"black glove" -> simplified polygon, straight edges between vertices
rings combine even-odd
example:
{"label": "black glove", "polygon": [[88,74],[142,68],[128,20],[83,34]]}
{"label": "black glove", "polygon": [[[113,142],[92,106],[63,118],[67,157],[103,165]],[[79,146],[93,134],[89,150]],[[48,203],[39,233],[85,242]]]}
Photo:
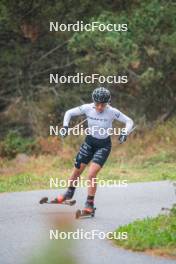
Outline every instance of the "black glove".
{"label": "black glove", "polygon": [[124,143],[127,139],[127,134],[121,133],[119,137],[120,144]]}
{"label": "black glove", "polygon": [[61,128],[59,132],[60,136],[64,138],[65,137],[68,135],[68,126],[65,126]]}

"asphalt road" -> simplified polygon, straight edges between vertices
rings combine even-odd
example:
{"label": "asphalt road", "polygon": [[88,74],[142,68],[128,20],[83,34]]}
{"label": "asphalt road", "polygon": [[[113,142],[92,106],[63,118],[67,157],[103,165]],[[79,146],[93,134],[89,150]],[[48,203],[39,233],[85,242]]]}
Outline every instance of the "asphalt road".
{"label": "asphalt road", "polygon": [[[74,220],[74,214],[76,210],[84,205],[84,201],[86,197],[86,191],[84,188],[77,190],[75,197],[77,201],[76,205],[71,207],[60,205],[41,205],[37,202],[44,196],[54,197],[58,194],[57,190],[48,190],[0,194],[0,264],[22,264],[29,263],[29,257],[33,256],[36,257],[39,251],[45,251],[45,247],[52,241],[49,238],[50,230],[58,230],[58,226],[63,229],[63,222],[72,226],[73,230],[82,230],[83,233],[95,230],[106,232],[115,230],[118,226],[126,224],[136,219],[143,218],[149,216],[157,216],[161,211],[161,207],[169,207],[174,203],[176,198],[174,192],[173,184],[165,180],[164,182],[136,183],[130,184],[126,187],[104,187],[98,189],[96,200],[96,205],[97,209],[95,218],[78,220]],[[176,261],[159,257],[151,256],[141,253],[135,253],[121,249],[115,246],[109,241],[105,239],[101,239],[97,238],[88,240],[84,239],[75,240],[73,246],[70,250],[72,257],[76,259],[76,263],[95,264],[111,263],[112,264],[118,263],[122,264],[163,264],[176,263]]]}

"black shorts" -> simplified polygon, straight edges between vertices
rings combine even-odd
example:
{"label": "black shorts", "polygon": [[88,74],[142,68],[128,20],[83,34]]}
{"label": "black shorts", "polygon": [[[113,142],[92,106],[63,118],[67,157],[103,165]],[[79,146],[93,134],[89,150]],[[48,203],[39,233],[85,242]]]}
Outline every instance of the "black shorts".
{"label": "black shorts", "polygon": [[106,161],[111,151],[111,138],[109,137],[105,139],[98,139],[88,135],[85,140],[85,141],[81,146],[79,151],[76,157],[75,167],[78,168],[80,168],[81,163],[88,164],[91,160],[95,163],[99,164],[102,167]]}

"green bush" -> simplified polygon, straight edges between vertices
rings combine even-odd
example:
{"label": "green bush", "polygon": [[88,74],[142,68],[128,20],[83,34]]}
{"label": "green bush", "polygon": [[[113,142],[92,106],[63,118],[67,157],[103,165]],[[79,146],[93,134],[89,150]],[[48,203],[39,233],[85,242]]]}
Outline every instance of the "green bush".
{"label": "green bush", "polygon": [[24,153],[31,154],[33,150],[34,151],[36,147],[36,143],[34,139],[30,138],[25,138],[21,136],[18,132],[14,131],[10,131],[2,142],[0,148],[0,156],[4,156],[9,158],[13,158],[14,157],[19,153]]}

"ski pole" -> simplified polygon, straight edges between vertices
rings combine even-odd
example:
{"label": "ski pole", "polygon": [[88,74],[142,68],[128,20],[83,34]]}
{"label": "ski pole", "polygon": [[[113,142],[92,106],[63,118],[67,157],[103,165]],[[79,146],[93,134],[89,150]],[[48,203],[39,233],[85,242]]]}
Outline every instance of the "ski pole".
{"label": "ski pole", "polygon": [[86,121],[87,121],[87,118],[85,119],[76,125],[72,128],[68,129],[71,131],[75,128],[81,125]]}
{"label": "ski pole", "polygon": [[131,131],[128,132],[128,136],[129,135],[135,130],[136,130],[137,126],[136,126],[132,128]]}
{"label": "ski pole", "polygon": [[[76,125],[72,128],[69,128],[69,133],[71,131],[82,124],[86,121],[87,121],[87,118],[85,119]],[[60,133],[60,136],[62,139],[63,142],[63,137]]]}

